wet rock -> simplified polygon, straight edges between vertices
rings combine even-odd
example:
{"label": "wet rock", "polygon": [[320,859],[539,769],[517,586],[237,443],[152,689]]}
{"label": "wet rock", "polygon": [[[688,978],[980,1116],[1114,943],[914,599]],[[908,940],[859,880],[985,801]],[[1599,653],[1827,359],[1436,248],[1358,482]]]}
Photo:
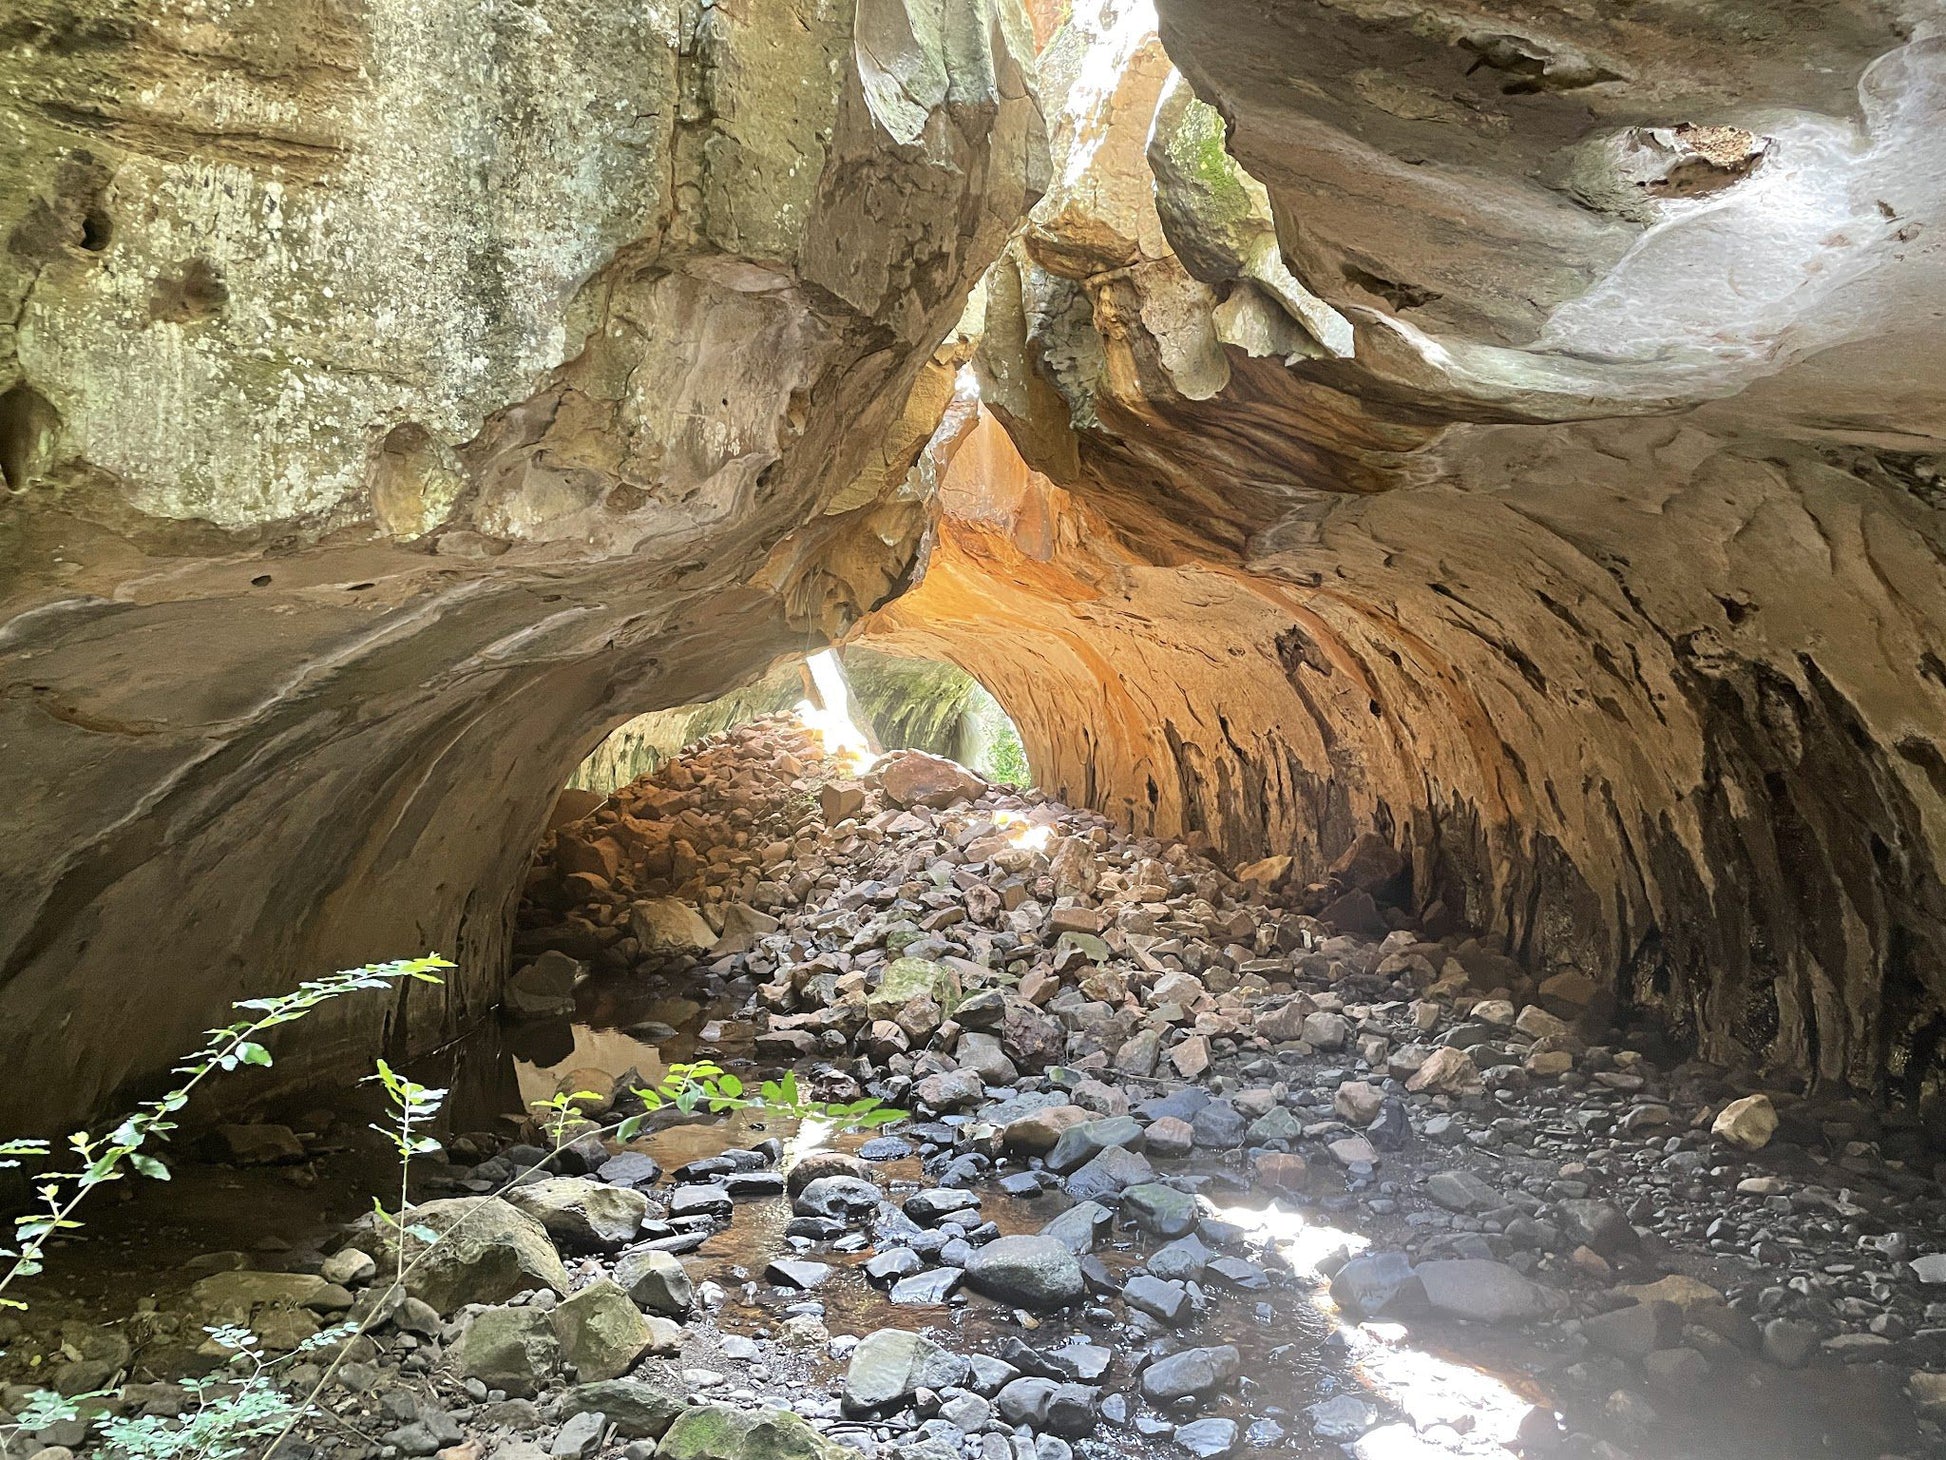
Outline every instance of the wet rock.
{"label": "wet rock", "polygon": [[822,1285],[835,1271],[829,1264],[801,1260],[779,1259],[768,1263],[764,1271],[765,1278],[778,1286],[801,1291],[810,1291]]}
{"label": "wet rock", "polygon": [[981,1197],[970,1191],[948,1188],[937,1188],[917,1193],[905,1201],[902,1209],[906,1215],[922,1226],[932,1227],[962,1212],[976,1211],[981,1203]]}
{"label": "wet rock", "polygon": [[1191,1121],[1196,1146],[1223,1150],[1230,1149],[1242,1143],[1247,1129],[1246,1119],[1228,1101],[1212,1100],[1197,1110]]}
{"label": "wet rock", "polygon": [[1007,1383],[994,1398],[995,1407],[1005,1422],[1070,1437],[1084,1436],[1092,1431],[1096,1422],[1096,1392],[1087,1386],[1039,1376],[1024,1376]]}
{"label": "wet rock", "polygon": [[1820,1335],[1815,1327],[1799,1321],[1780,1317],[1768,1321],[1761,1328],[1761,1344],[1764,1358],[1785,1369],[1803,1368],[1817,1351]]}
{"label": "wet rock", "polygon": [[712,1184],[690,1184],[676,1187],[670,1194],[667,1205],[669,1215],[674,1219],[729,1217],[734,1209],[734,1199],[726,1187]]}
{"label": "wet rock", "polygon": [[1308,1407],[1306,1412],[1311,1422],[1312,1433],[1320,1439],[1342,1441],[1356,1439],[1376,1423],[1377,1413],[1370,1404],[1353,1394],[1341,1394]]}
{"label": "wet rock", "polygon": [[999,1302],[1032,1309],[1058,1308],[1078,1301],[1085,1295],[1086,1285],[1076,1254],[1059,1239],[1039,1234],[1001,1237],[976,1250],[966,1265],[966,1283],[974,1290]]}
{"label": "wet rock", "polygon": [[1193,1280],[1200,1277],[1213,1255],[1198,1237],[1190,1235],[1168,1243],[1151,1255],[1146,1265],[1149,1273],[1166,1280]]}
{"label": "wet rock", "polygon": [[1187,1158],[1192,1153],[1195,1142],[1194,1128],[1186,1121],[1170,1116],[1166,1116],[1152,1122],[1146,1129],[1144,1148],[1146,1154],[1160,1160],[1178,1160]]}
{"label": "wet rock", "polygon": [[1240,1363],[1239,1351],[1232,1345],[1187,1349],[1157,1360],[1144,1369],[1141,1376],[1141,1389],[1146,1398],[1159,1405],[1167,1405],[1181,1399],[1205,1397],[1226,1386],[1237,1374]]}
{"label": "wet rock", "polygon": [[968,1362],[919,1333],[896,1329],[881,1329],[865,1337],[851,1354],[843,1391],[843,1404],[849,1413],[869,1413],[904,1402],[920,1389],[939,1390],[963,1384],[969,1372]]}
{"label": "wet rock", "polygon": [[1078,1257],[1092,1252],[1097,1242],[1112,1226],[1113,1214],[1108,1208],[1095,1201],[1080,1201],[1048,1222],[1041,1230],[1040,1235],[1059,1242]]}
{"label": "wet rock", "polygon": [[849,1153],[832,1150],[822,1150],[809,1153],[797,1160],[786,1174],[786,1189],[789,1195],[795,1197],[814,1181],[827,1176],[846,1176],[862,1181],[868,1179],[869,1170],[860,1158]]}
{"label": "wet rock", "polygon": [[1173,1433],[1174,1442],[1196,1460],[1223,1460],[1235,1452],[1239,1436],[1238,1427],[1234,1419],[1211,1417],[1193,1421],[1177,1427]]}
{"label": "wet rock", "polygon": [[1151,1181],[1155,1174],[1152,1165],[1141,1155],[1120,1146],[1104,1151],[1066,1180],[1065,1189],[1077,1202],[1096,1201],[1116,1197],[1129,1186]]}
{"label": "wet rock", "polygon": [[504,1197],[508,1203],[537,1220],[556,1243],[575,1251],[600,1251],[616,1249],[634,1240],[649,1209],[648,1199],[638,1191],[580,1177],[557,1177],[510,1188]]}
{"label": "wet rock", "polygon": [[924,1268],[924,1260],[910,1247],[899,1247],[878,1252],[865,1263],[864,1270],[869,1280],[878,1283],[889,1283],[914,1275]]}
{"label": "wet rock", "polygon": [[599,1164],[592,1174],[608,1184],[644,1190],[654,1185],[661,1179],[662,1169],[659,1163],[649,1156],[638,1152],[624,1151]]}
{"label": "wet rock", "polygon": [[1658,1350],[1672,1347],[1680,1340],[1683,1326],[1683,1311],[1673,1302],[1651,1301],[1627,1306],[1585,1319],[1582,1324],[1583,1332],[1592,1344],[1603,1351],[1625,1360],[1639,1360]]}
{"label": "wet rock", "polygon": [[959,1286],[964,1277],[964,1270],[957,1267],[942,1267],[923,1271],[901,1279],[892,1285],[888,1293],[889,1300],[896,1304],[916,1306],[930,1306],[944,1303]]}
{"label": "wet rock", "polygon": [[1425,1291],[1417,1281],[1412,1263],[1405,1254],[1397,1252],[1371,1252],[1352,1257],[1331,1278],[1330,1289],[1334,1301],[1355,1316],[1372,1317],[1411,1312],[1424,1308]]}
{"label": "wet rock", "polygon": [[1123,1194],[1123,1210],[1140,1230],[1165,1239],[1181,1237],[1194,1230],[1198,1217],[1198,1203],[1193,1195],[1159,1183],[1145,1183],[1127,1188]]}
{"label": "wet rock", "polygon": [[883,1199],[882,1189],[872,1183],[850,1176],[827,1176],[811,1181],[793,1199],[793,1211],[800,1216],[816,1216],[842,1220],[852,1220],[868,1216],[876,1210]]}
{"label": "wet rock", "polygon": [[1143,1126],[1130,1116],[1119,1116],[1073,1124],[1062,1132],[1045,1160],[1048,1168],[1062,1175],[1073,1173],[1109,1149],[1141,1147],[1144,1137]]}
{"label": "wet rock", "polygon": [[1182,1323],[1189,1314],[1188,1294],[1182,1283],[1168,1281],[1139,1272],[1127,1280],[1122,1293],[1123,1300],[1131,1307],[1172,1326]]}
{"label": "wet rock", "polygon": [[516,1018],[535,1019],[558,1018],[575,1013],[574,991],[585,970],[585,965],[557,950],[549,950],[515,972],[507,981],[503,994],[503,1007]]}

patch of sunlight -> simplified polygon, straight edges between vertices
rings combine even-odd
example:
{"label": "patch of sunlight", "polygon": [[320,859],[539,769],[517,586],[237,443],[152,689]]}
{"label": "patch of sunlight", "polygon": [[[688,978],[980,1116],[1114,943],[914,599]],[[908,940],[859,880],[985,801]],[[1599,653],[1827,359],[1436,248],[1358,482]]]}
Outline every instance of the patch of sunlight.
{"label": "patch of sunlight", "polygon": [[1300,1278],[1319,1279],[1321,1264],[1334,1255],[1355,1256],[1371,1244],[1362,1235],[1312,1221],[1301,1212],[1287,1211],[1274,1202],[1266,1208],[1241,1207],[1217,1208],[1216,1217],[1253,1233],[1274,1247]]}
{"label": "patch of sunlight", "polygon": [[1329,1259],[1355,1256],[1371,1245],[1368,1237],[1327,1225],[1273,1204],[1265,1208],[1219,1207],[1215,1216],[1261,1236],[1284,1257],[1299,1278],[1318,1282],[1313,1304],[1334,1321],[1352,1368],[1375,1399],[1392,1404],[1410,1419],[1411,1426],[1383,1426],[1367,1434],[1356,1450],[1359,1460],[1421,1460],[1436,1454],[1489,1454],[1502,1457],[1533,1405],[1496,1376],[1411,1346],[1411,1334],[1402,1324],[1378,1322],[1354,1323],[1342,1318],[1319,1269]]}
{"label": "patch of sunlight", "polygon": [[797,1130],[784,1140],[784,1154],[779,1166],[787,1171],[804,1158],[825,1147],[840,1128],[837,1122],[807,1116],[799,1122]]}
{"label": "patch of sunlight", "polygon": [[1156,35],[1159,24],[1153,0],[1101,0],[1097,5],[1077,5],[1072,23],[1083,30],[1087,39],[1076,77],[1067,94],[1063,113],[1075,128],[1076,140],[1063,169],[1062,187],[1073,187],[1086,172],[1107,131],[1100,116],[1136,51]]}
{"label": "patch of sunlight", "polygon": [[1022,813],[1002,809],[993,816],[994,825],[1005,834],[1011,844],[1036,852],[1045,850],[1052,837],[1053,829],[1051,824],[1034,821]]}
{"label": "patch of sunlight", "polygon": [[849,689],[833,650],[825,649],[808,656],[807,664],[822,705],[815,704],[808,698],[799,702],[795,710],[807,727],[820,737],[826,753],[855,775],[868,770],[878,758],[872,750],[870,740],[852,719]]}

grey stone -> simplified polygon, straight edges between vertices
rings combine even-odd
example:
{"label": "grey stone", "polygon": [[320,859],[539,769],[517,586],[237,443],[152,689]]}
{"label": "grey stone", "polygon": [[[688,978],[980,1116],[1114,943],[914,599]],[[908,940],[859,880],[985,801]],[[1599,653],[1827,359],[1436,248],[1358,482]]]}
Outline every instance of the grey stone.
{"label": "grey stone", "polygon": [[966,1266],[967,1285],[986,1296],[1021,1307],[1041,1309],[1060,1307],[1077,1301],[1085,1295],[1085,1281],[1075,1253],[1059,1239],[1043,1235],[1004,1236],[976,1250]]}
{"label": "grey stone", "polygon": [[1227,1385],[1237,1374],[1240,1362],[1239,1352],[1233,1345],[1187,1349],[1157,1360],[1144,1370],[1141,1377],[1142,1393],[1153,1402],[1165,1405],[1180,1399],[1204,1397]]}

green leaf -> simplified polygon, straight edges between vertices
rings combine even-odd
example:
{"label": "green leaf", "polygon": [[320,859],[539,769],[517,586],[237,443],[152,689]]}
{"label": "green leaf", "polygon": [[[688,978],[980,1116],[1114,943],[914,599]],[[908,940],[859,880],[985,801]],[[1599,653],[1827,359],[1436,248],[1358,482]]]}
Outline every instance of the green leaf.
{"label": "green leaf", "polygon": [[637,1138],[646,1122],[646,1117],[640,1115],[628,1117],[616,1129],[616,1139],[625,1144]]}
{"label": "green leaf", "polygon": [[158,1159],[152,1156],[136,1153],[129,1156],[129,1164],[140,1174],[151,1179],[162,1181],[171,1180],[171,1175],[167,1167]]}
{"label": "green leaf", "polygon": [[268,1067],[272,1064],[272,1058],[268,1050],[261,1045],[250,1041],[244,1041],[237,1046],[236,1055],[245,1064]]}
{"label": "green leaf", "polygon": [[732,1074],[724,1073],[718,1082],[718,1089],[722,1095],[732,1098],[736,1098],[742,1096],[744,1088],[742,1081],[736,1076]]}
{"label": "green leaf", "polygon": [[786,1072],[781,1085],[781,1100],[784,1105],[795,1108],[800,1104],[798,1081],[795,1070]]}

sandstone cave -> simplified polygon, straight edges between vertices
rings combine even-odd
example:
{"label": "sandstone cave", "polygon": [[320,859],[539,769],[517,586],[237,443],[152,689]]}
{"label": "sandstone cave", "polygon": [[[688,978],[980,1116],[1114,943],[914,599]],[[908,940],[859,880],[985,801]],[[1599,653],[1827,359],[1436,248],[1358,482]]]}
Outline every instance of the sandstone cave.
{"label": "sandstone cave", "polygon": [[1503,0],[6,0],[0,47],[0,1208],[0,1454],[51,1460],[757,1460],[1508,1456],[1655,1460],[1946,1456],[1946,249],[1946,12],[1936,0],[1711,0],[1595,6]]}

